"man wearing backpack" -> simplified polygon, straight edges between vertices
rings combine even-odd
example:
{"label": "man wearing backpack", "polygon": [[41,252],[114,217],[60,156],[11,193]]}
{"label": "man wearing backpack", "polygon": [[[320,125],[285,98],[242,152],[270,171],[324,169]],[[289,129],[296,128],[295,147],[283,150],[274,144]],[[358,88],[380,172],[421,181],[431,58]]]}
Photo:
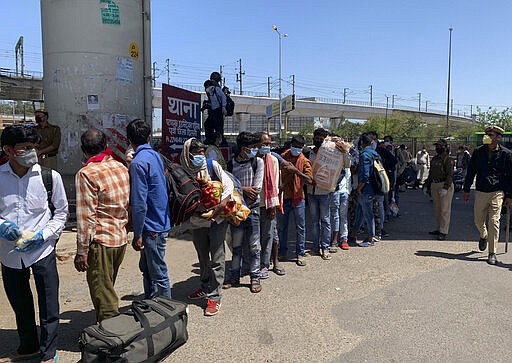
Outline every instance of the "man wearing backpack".
{"label": "man wearing backpack", "polygon": [[[8,157],[8,162],[0,166],[0,178],[2,185],[0,189],[0,251],[2,278],[6,295],[16,317],[16,326],[20,341],[17,350],[6,357],[0,358],[0,362],[25,361],[35,361],[44,363],[58,361],[56,356],[59,322],[59,279],[56,262],[55,245],[64,228],[68,213],[68,204],[61,176],[54,170],[50,171],[52,183],[51,201],[56,210],[52,213],[48,201],[48,191],[45,185],[43,171],[39,163],[36,149],[40,138],[35,128],[21,125],[11,125],[4,129],[0,138],[2,150]],[[30,280],[32,274],[36,288],[40,329],[40,335],[36,325],[34,301]],[[7,342],[4,334],[2,341],[6,348]]]}
{"label": "man wearing backpack", "polygon": [[373,246],[374,242],[373,239],[375,235],[375,223],[373,207],[376,193],[372,184],[371,178],[373,177],[374,162],[374,158],[381,160],[379,155],[371,146],[372,138],[366,134],[362,134],[359,139],[359,148],[361,149],[359,154],[358,177],[358,184],[356,190],[358,206],[354,228],[350,233],[349,240],[350,243],[357,243],[357,234],[364,222],[367,229],[367,237],[363,242],[358,245],[361,247],[366,247]]}
{"label": "man wearing backpack", "polygon": [[[226,95],[222,90],[220,86],[221,76],[219,72],[211,72],[210,79],[211,83],[206,88],[206,81],[205,84],[205,90],[207,95],[210,102],[210,108],[208,111],[208,117],[212,131],[216,131],[220,133],[224,139],[224,118],[227,114],[227,99]],[[212,135],[208,134],[204,134],[207,140],[212,140]]]}
{"label": "man wearing backpack", "polygon": [[428,191],[432,198],[435,214],[437,228],[428,234],[437,236],[437,240],[445,240],[449,230],[452,200],[454,192],[453,177],[453,172],[454,164],[448,153],[448,145],[445,139],[441,139],[435,143],[436,154],[432,159],[430,163],[431,168],[427,179],[424,185],[425,191]]}
{"label": "man wearing backpack", "polygon": [[[233,191],[233,182],[216,160],[206,160],[205,155],[205,145],[193,137],[185,142],[180,159],[180,163],[184,169],[197,178],[201,178],[209,181],[216,180],[222,182],[223,188],[220,204],[215,207],[209,226],[193,230],[193,242],[198,256],[200,272],[201,287],[187,297],[192,300],[206,299],[205,316],[214,316],[219,312],[221,305],[221,288],[225,278],[225,249],[224,244],[228,223],[225,219],[217,217],[231,198]],[[211,169],[207,166],[211,162]]]}
{"label": "man wearing backpack", "polygon": [[[247,219],[238,226],[231,226],[233,245],[233,252],[231,268],[231,281],[226,286],[238,285],[241,277],[246,273],[250,273],[251,285],[250,290],[254,293],[259,293],[262,289],[260,282],[260,259],[261,255],[260,232],[260,214],[259,207],[260,195],[263,183],[264,169],[264,163],[261,158],[257,158],[258,148],[260,141],[258,135],[245,131],[238,134],[236,142],[239,152],[232,161],[232,174],[239,179],[247,206],[251,211]],[[256,169],[253,168],[255,162]],[[243,253],[244,249],[248,253]]]}
{"label": "man wearing backpack", "polygon": [[135,119],[128,124],[126,130],[128,139],[135,151],[134,156],[129,168],[131,188],[130,194],[132,223],[134,232],[132,246],[136,251],[140,251],[139,267],[143,275],[144,289],[144,295],[147,300],[159,295],[171,298],[171,289],[167,266],[165,262],[166,239],[170,228],[170,212],[163,161],[157,152],[148,144],[151,133],[151,124],[145,120]]}

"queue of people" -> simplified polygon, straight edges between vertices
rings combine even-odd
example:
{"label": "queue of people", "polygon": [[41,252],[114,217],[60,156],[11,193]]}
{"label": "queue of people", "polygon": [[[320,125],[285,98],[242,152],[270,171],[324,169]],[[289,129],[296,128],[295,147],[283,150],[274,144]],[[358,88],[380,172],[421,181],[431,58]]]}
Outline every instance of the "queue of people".
{"label": "queue of people", "polygon": [[[222,183],[221,199],[200,227],[193,229],[192,238],[200,265],[200,286],[187,297],[193,300],[205,299],[204,316],[214,316],[220,311],[222,291],[238,285],[244,276],[249,276],[251,293],[261,293],[264,279],[287,274],[281,262],[291,260],[301,267],[306,265],[308,256],[318,256],[327,261],[332,258],[331,254],[354,247],[370,247],[389,235],[384,228],[385,222],[398,215],[399,183],[404,163],[411,159],[404,147],[395,148],[390,135],[379,141],[377,133],[364,133],[351,143],[319,127],[313,134],[313,147],[307,152],[305,139],[299,135],[292,137],[287,147],[272,151],[272,139],[268,133],[239,132],[236,140],[237,150],[232,160],[225,163],[217,152],[222,134],[212,133],[213,149],[194,137],[186,141],[180,159],[181,166],[194,177]],[[128,167],[113,158],[104,133],[96,129],[87,130],[81,137],[81,148],[84,155],[83,167],[76,173],[77,252],[73,263],[77,271],[85,272],[98,323],[119,313],[119,301],[114,285],[126,251],[128,230],[133,231],[132,248],[140,253],[139,264],[146,299],[158,296],[172,297],[171,283],[165,258],[167,238],[171,219],[163,159],[149,144],[151,124],[139,119],[129,123],[126,132],[133,150]],[[0,358],[0,363],[26,359],[38,359],[44,363],[58,361],[56,350],[59,310],[55,245],[64,227],[68,213],[68,203],[59,172],[50,170],[52,184],[50,194],[44,178],[45,168],[39,165],[37,148],[42,139],[35,128],[14,124],[3,131],[0,142],[8,162],[0,166],[3,187],[0,191],[0,253],[4,289],[16,316],[20,345],[10,357]],[[469,201],[470,189],[476,176],[474,220],[479,233],[479,247],[482,252],[489,246],[488,264],[495,264],[501,208],[512,204],[512,152],[499,144],[505,130],[497,126],[488,126],[483,145],[477,148],[467,163],[467,173],[464,184],[464,201]],[[430,166],[423,190],[432,196],[437,228],[429,233],[444,241],[449,233],[454,167],[445,139],[435,142],[436,154],[430,161],[424,150],[416,155],[416,160]],[[319,186],[319,172],[313,167],[327,138],[332,141],[341,161],[333,191]],[[229,224],[222,214],[225,208],[233,199],[238,189],[249,212],[240,223]],[[381,163],[391,186],[389,193],[383,193],[375,185],[375,162]],[[29,281],[31,273],[34,277],[38,297],[40,330],[37,334],[32,293]],[[225,239],[229,229],[232,239],[232,256],[229,271],[226,267]],[[288,242],[290,214],[294,216],[295,247],[291,249]],[[313,246],[307,249],[306,234],[310,226]],[[209,150],[217,154],[215,159],[207,156]],[[418,179],[426,178],[424,169]]]}

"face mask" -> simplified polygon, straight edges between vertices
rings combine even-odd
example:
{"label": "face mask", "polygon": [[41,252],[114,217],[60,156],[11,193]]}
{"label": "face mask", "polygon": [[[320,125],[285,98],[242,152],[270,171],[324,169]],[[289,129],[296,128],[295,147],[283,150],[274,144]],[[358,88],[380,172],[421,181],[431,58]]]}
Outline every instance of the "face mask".
{"label": "face mask", "polygon": [[195,166],[202,166],[206,159],[204,155],[194,155],[192,160],[192,164]]}
{"label": "face mask", "polygon": [[270,153],[271,150],[270,146],[263,146],[259,149],[259,153],[263,155]]}
{"label": "face mask", "polygon": [[27,150],[19,153],[15,156],[16,162],[22,166],[30,168],[31,167],[37,163],[38,159],[37,153],[35,149],[30,149],[32,150]]}
{"label": "face mask", "polygon": [[383,143],[385,144],[383,145],[389,146],[392,144],[388,141],[387,141]]}
{"label": "face mask", "polygon": [[322,142],[317,140],[313,140],[315,141],[313,142],[315,147],[319,148],[322,144]]}
{"label": "face mask", "polygon": [[444,152],[445,151],[444,148],[440,148],[436,147],[436,149],[435,149],[437,154],[440,154]]}
{"label": "face mask", "polygon": [[251,150],[248,154],[247,152],[246,154],[248,158],[252,158],[256,157],[257,154],[259,149],[257,148],[251,148]]}
{"label": "face mask", "polygon": [[36,116],[35,119],[36,123],[38,123],[42,122],[42,118],[40,116]]}
{"label": "face mask", "polygon": [[492,143],[492,138],[488,135],[484,135],[483,138],[483,144],[486,144],[487,145]]}
{"label": "face mask", "polygon": [[292,156],[296,156],[300,155],[303,149],[301,148],[291,146],[290,151]]}

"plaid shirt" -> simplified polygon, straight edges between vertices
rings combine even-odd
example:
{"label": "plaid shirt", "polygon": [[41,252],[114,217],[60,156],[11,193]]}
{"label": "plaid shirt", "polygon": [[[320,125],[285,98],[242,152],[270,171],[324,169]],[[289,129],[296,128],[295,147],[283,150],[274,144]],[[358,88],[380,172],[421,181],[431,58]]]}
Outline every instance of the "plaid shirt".
{"label": "plaid shirt", "polygon": [[101,162],[91,162],[78,171],[75,178],[76,188],[77,243],[77,254],[82,255],[87,254],[92,241],[108,247],[117,247],[125,245],[127,241],[126,225],[128,221],[128,212],[130,189],[130,182],[127,168],[110,156],[106,156]]}

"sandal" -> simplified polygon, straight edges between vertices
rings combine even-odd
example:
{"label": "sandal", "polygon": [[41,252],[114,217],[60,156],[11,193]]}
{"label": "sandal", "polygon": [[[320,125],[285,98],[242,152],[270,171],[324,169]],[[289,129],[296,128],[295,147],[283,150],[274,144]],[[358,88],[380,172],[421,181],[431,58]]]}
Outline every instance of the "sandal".
{"label": "sandal", "polygon": [[19,362],[24,362],[36,359],[41,357],[41,353],[39,352],[34,353],[30,354],[24,354],[22,355],[16,352],[14,352],[9,354],[5,357],[0,358],[0,363]]}
{"label": "sandal", "polygon": [[332,257],[330,253],[328,252],[324,252],[321,256],[323,260],[331,260]]}
{"label": "sandal", "polygon": [[338,249],[336,245],[331,245],[328,250],[329,253],[337,253]]}
{"label": "sandal", "polygon": [[283,268],[274,266],[273,268],[273,272],[278,275],[281,276],[282,276],[286,274],[285,270]]}
{"label": "sandal", "polygon": [[228,289],[232,287],[240,285],[240,280],[232,279],[225,281],[222,286],[222,289]]}
{"label": "sandal", "polygon": [[306,261],[304,257],[303,256],[299,256],[297,259],[296,264],[299,266],[306,266]]}
{"label": "sandal", "polygon": [[262,285],[261,287],[260,280],[258,279],[254,279],[250,281],[252,282],[251,283],[250,290],[253,293],[259,293],[262,289]]}
{"label": "sandal", "polygon": [[268,279],[270,277],[268,268],[262,268],[260,271],[260,279]]}

